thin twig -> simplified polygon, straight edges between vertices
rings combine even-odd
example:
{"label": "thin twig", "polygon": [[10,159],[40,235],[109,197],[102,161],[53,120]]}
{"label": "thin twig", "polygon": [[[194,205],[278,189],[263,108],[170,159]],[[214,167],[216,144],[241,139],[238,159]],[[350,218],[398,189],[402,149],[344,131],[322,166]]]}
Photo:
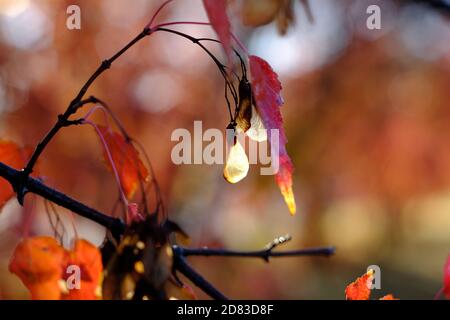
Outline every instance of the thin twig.
{"label": "thin twig", "polygon": [[[232,81],[228,79],[228,75],[225,69],[225,65],[224,65],[200,42],[205,38],[198,39],[189,35],[175,30],[159,27],[152,31],[161,31],[170,33],[178,35],[191,41],[196,44],[206,52],[211,58],[215,63],[220,71],[223,77],[225,82],[225,86],[229,88],[231,94],[236,106],[238,103],[238,97],[236,88],[234,86]],[[229,112],[232,119],[232,114],[229,104],[228,106]]]}
{"label": "thin twig", "polygon": [[[36,147],[29,161],[23,170],[23,181],[31,174],[36,163],[39,157],[53,137],[57,134],[59,130],[65,126],[70,116],[77,112],[78,109],[84,104],[82,99],[91,85],[103,72],[111,67],[112,63],[128,50],[130,48],[140,40],[151,33],[150,28],[146,28],[125,46],[110,58],[103,61],[94,73],[90,77],[82,87],[75,98],[71,101],[64,114],[58,116],[58,120],[46,135]],[[26,191],[23,188],[23,186],[17,186],[19,187],[17,191],[18,195],[18,199],[20,203],[23,203],[23,196]]]}
{"label": "thin twig", "polygon": [[253,251],[237,251],[220,249],[198,248],[195,249],[189,248],[176,247],[176,251],[181,255],[185,257],[192,256],[201,256],[208,257],[212,256],[235,257],[247,257],[261,258],[267,261],[271,257],[285,257],[308,256],[332,256],[335,252],[335,248],[331,247],[309,248],[305,249],[284,251],[273,251],[272,249],[268,249]]}

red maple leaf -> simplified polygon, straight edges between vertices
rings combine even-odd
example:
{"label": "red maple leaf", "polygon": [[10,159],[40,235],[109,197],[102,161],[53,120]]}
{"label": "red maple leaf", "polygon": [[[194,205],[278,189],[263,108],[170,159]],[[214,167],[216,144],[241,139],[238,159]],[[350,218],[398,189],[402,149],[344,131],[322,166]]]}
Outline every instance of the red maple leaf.
{"label": "red maple leaf", "polygon": [[[266,130],[268,130],[268,136],[270,137],[270,130],[278,130],[279,138],[278,148],[279,170],[275,177],[277,183],[288,207],[291,214],[295,214],[296,210],[296,206],[292,188],[292,175],[294,167],[286,149],[287,139],[283,127],[282,114],[281,116],[280,107],[283,103],[281,92],[282,87],[277,75],[266,61],[259,57],[255,56],[249,56],[252,89],[257,111],[263,122]],[[272,144],[271,149],[275,150]],[[274,152],[271,157],[275,157]]]}
{"label": "red maple leaf", "polygon": [[446,298],[449,299],[450,299],[450,253],[447,258],[446,265],[445,263],[444,270],[444,275],[443,284],[444,282],[443,292]]}
{"label": "red maple leaf", "polygon": [[209,19],[211,24],[213,28],[217,34],[221,42],[226,54],[229,62],[231,59],[231,28],[229,20],[227,13],[227,0],[202,0]]}

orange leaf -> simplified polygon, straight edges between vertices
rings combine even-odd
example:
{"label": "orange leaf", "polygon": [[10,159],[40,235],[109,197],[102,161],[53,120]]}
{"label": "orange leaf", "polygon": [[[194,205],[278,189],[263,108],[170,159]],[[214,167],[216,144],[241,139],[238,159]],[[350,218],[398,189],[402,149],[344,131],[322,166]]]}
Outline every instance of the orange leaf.
{"label": "orange leaf", "polygon": [[[131,143],[126,141],[124,137],[120,134],[111,130],[107,127],[98,125],[98,128],[103,136],[109,149],[113,161],[119,175],[121,185],[127,198],[131,200],[139,185],[139,181],[144,181],[148,178],[149,173],[140,158],[138,152]],[[104,152],[104,158],[109,168],[112,168],[106,152]]]}
{"label": "orange leaf", "polygon": [[39,236],[22,240],[17,246],[10,261],[9,268],[10,272],[14,273],[19,277],[30,292],[32,300],[51,300],[60,299],[61,294],[61,290],[58,282],[61,278],[62,274],[62,267],[66,264],[67,258],[67,252],[53,238],[45,236]]}
{"label": "orange leaf", "polygon": [[228,16],[227,15],[227,0],[203,0],[203,3],[211,24],[213,28],[216,32],[221,42],[226,54],[229,62],[231,60],[231,28]]}
{"label": "orange leaf", "polygon": [[[29,155],[29,150],[23,149],[16,144],[12,142],[4,141],[0,141],[0,162],[13,167],[17,169],[23,168],[25,166],[27,159]],[[9,182],[0,177],[0,210],[8,200],[13,197],[14,193],[13,189],[9,183]]]}
{"label": "orange leaf", "polygon": [[369,286],[369,283],[372,279],[373,273],[372,269],[365,274],[357,279],[352,283],[348,285],[345,291],[346,299],[349,300],[368,300],[370,296],[371,292],[371,290]]}
{"label": "orange leaf", "polygon": [[[103,270],[101,254],[96,246],[85,240],[80,239],[75,241],[74,249],[69,254],[69,260],[67,266],[74,265],[80,267],[80,284],[79,288],[68,288],[68,294],[63,295],[63,299],[74,300],[94,300],[98,298],[96,294]],[[64,279],[67,281],[70,275],[68,272],[64,272]]]}
{"label": "orange leaf", "polygon": [[[256,56],[250,56],[249,59],[251,75],[251,82],[257,111],[263,121],[265,129],[269,130],[268,133],[269,138],[274,130],[278,130],[278,154],[271,153],[272,157],[278,156],[279,162],[279,169],[275,177],[277,183],[291,214],[295,214],[296,210],[295,200],[292,188],[292,175],[294,167],[286,149],[287,138],[284,131],[282,117],[280,110],[280,106],[284,103],[281,94],[282,87],[277,75],[266,61]],[[274,152],[275,150],[273,144],[271,147]]]}

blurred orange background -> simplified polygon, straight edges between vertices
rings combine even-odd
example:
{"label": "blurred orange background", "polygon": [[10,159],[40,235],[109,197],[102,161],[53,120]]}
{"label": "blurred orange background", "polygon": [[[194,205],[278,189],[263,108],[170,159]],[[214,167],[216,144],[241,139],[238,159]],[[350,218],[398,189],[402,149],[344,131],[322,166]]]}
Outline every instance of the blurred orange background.
{"label": "blurred orange background", "polygon": [[[283,249],[333,245],[338,249],[332,258],[305,257],[272,259],[269,265],[257,259],[219,258],[189,258],[193,265],[209,280],[231,298],[266,299],[344,299],[344,287],[373,264],[380,265],[382,289],[374,292],[375,297],[391,293],[403,299],[432,299],[441,286],[443,266],[450,247],[450,108],[450,22],[444,13],[413,1],[315,0],[309,2],[314,21],[310,22],[299,1],[294,1],[295,23],[281,36],[273,22],[259,27],[243,26],[239,10],[230,13],[234,31],[251,52],[267,60],[278,74],[283,86],[285,128],[289,141],[287,147],[295,165],[294,187],[298,208],[298,214],[291,218],[272,176],[260,176],[256,166],[252,166],[248,177],[235,186],[225,183],[220,165],[174,165],[171,160],[173,129],[186,128],[192,132],[194,120],[203,120],[203,128],[226,128],[227,111],[223,93],[223,80],[213,62],[196,46],[184,39],[165,33],[156,33],[133,47],[97,80],[89,92],[108,103],[134,138],[142,143],[152,162],[170,217],[190,234],[192,247],[208,246],[247,250],[261,248],[275,237],[289,233],[294,237]],[[0,0],[0,137],[30,146],[36,145],[103,59],[108,58],[139,33],[162,1],[156,0],[103,0],[88,1]],[[39,172],[46,183],[103,212],[111,212],[117,197],[117,186],[102,162],[102,149],[91,127],[79,126],[63,129],[46,149],[39,162]],[[41,199],[28,195],[24,210],[12,199],[2,211],[0,217],[0,298],[27,298],[28,294],[16,276],[8,272],[9,258],[22,233],[22,226],[30,212],[34,212],[31,233],[52,234]],[[164,9],[157,21],[208,21],[201,0],[178,0]],[[79,217],[75,217],[78,234],[100,245],[105,233],[102,227]],[[382,30],[369,30],[366,26],[368,4],[381,6]],[[66,29],[67,7],[74,4],[81,8],[81,30]],[[208,26],[186,25],[173,28],[197,37],[216,37]],[[57,207],[68,228],[67,242],[73,233],[68,212]],[[221,47],[212,43],[207,46],[223,61]],[[243,0],[235,0],[232,7],[237,9]]]}

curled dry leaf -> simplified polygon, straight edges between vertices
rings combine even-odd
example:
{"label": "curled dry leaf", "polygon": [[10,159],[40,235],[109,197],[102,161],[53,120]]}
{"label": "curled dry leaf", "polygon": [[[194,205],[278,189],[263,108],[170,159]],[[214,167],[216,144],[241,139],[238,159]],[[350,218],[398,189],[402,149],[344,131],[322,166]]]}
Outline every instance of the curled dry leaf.
{"label": "curled dry leaf", "polygon": [[[0,162],[13,167],[17,169],[23,168],[25,165],[30,153],[30,150],[21,148],[16,144],[12,142],[0,140]],[[9,182],[0,177],[0,210],[8,200],[13,197],[14,191]]]}
{"label": "curled dry leaf", "polygon": [[[147,180],[149,176],[149,172],[143,163],[139,156],[139,153],[133,145],[124,138],[120,133],[112,131],[109,127],[99,125],[98,128],[100,131],[108,146],[113,161],[119,175],[121,185],[128,199],[132,198],[138,188],[141,181]],[[109,168],[112,168],[108,157],[105,150],[104,157]]]}
{"label": "curled dry leaf", "polygon": [[251,85],[246,78],[242,78],[239,84],[239,100],[238,111],[236,119],[237,131],[246,133],[249,138],[255,141],[261,142],[267,140],[267,134],[262,120],[259,115],[254,106]]}
{"label": "curled dry leaf", "polygon": [[221,42],[227,56],[229,63],[231,60],[231,55],[232,51],[231,42],[231,27],[227,13],[227,0],[202,0],[209,19],[211,24],[213,28],[217,34]]}
{"label": "curled dry leaf", "polygon": [[247,132],[251,127],[252,109],[252,97],[251,86],[247,79],[244,78],[240,80],[239,87],[239,98],[238,113],[236,119],[237,129],[243,132]]}
{"label": "curled dry leaf", "polygon": [[278,148],[271,144],[271,154],[272,158],[278,154],[279,165],[279,169],[275,176],[276,181],[288,207],[291,214],[295,214],[296,210],[295,200],[292,188],[292,175],[294,167],[286,149],[287,139],[283,127],[282,116],[280,111],[280,107],[283,103],[281,92],[282,87],[277,75],[266,61],[256,56],[249,56],[252,90],[257,112],[261,118],[265,128],[269,130],[268,135],[270,138],[274,131],[278,132]]}
{"label": "curled dry leaf", "polygon": [[20,278],[29,291],[33,300],[56,300],[61,298],[61,289],[59,284],[63,271],[63,266],[67,264],[67,255],[65,250],[57,242],[54,238],[43,236],[23,239],[17,246],[10,261],[9,270]]}

